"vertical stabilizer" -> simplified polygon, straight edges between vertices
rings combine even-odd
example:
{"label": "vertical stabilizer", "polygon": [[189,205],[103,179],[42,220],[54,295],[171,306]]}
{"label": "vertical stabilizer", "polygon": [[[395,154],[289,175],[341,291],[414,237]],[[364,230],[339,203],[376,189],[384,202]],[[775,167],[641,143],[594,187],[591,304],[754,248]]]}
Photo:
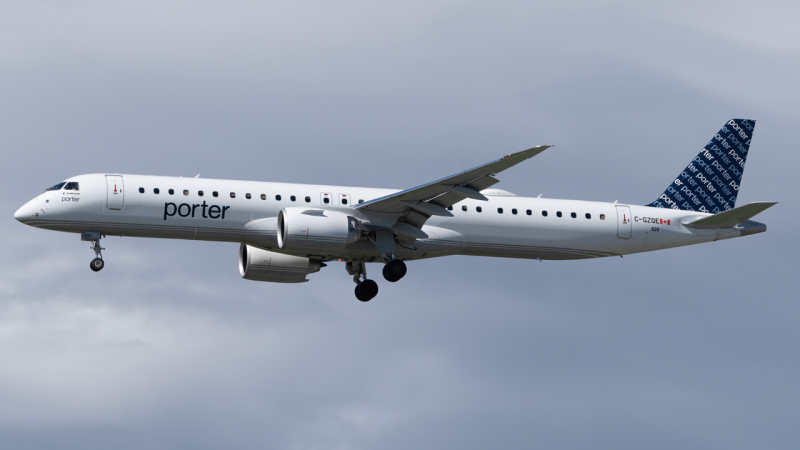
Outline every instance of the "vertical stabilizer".
{"label": "vertical stabilizer", "polygon": [[755,120],[739,119],[730,119],[663,193],[658,199],[645,206],[695,211],[713,214],[734,209],[755,125]]}

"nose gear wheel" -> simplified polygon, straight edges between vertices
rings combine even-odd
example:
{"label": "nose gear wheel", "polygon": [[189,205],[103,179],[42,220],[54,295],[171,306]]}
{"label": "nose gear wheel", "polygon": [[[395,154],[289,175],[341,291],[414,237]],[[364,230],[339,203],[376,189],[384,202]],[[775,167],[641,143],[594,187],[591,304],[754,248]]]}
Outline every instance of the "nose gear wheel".
{"label": "nose gear wheel", "polygon": [[102,258],[94,258],[90,263],[90,267],[93,271],[97,272],[103,269],[104,265],[104,262]]}

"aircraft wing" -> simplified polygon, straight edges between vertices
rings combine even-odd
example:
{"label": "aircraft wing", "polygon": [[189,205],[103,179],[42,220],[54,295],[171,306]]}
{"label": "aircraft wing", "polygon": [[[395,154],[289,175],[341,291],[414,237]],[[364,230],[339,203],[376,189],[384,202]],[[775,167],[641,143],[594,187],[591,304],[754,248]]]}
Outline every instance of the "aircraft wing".
{"label": "aircraft wing", "polygon": [[488,199],[479,192],[499,182],[494,176],[498,173],[537,155],[552,146],[546,144],[504,156],[499,159],[466,171],[462,172],[419,186],[355,205],[356,209],[381,213],[397,213],[402,214],[403,222],[410,223],[420,228],[431,215],[449,216],[453,216],[446,208],[467,198],[482,200]]}

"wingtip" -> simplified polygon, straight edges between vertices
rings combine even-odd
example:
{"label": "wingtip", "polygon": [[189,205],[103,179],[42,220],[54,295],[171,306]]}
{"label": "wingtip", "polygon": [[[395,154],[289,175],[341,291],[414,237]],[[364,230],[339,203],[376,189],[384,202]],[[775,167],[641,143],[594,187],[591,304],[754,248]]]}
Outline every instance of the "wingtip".
{"label": "wingtip", "polygon": [[[524,156],[531,157],[544,151],[553,146],[554,145],[540,145],[521,151],[505,155],[501,159],[517,156]],[[534,153],[530,155],[530,153]]]}

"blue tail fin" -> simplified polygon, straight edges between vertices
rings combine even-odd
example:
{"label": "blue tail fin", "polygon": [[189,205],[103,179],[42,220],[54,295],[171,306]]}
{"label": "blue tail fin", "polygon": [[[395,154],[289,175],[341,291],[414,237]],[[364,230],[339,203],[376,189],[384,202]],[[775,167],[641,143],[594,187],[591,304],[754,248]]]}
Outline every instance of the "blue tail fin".
{"label": "blue tail fin", "polygon": [[657,200],[645,206],[714,213],[734,209],[755,125],[755,120],[731,119],[723,127],[672,183]]}

